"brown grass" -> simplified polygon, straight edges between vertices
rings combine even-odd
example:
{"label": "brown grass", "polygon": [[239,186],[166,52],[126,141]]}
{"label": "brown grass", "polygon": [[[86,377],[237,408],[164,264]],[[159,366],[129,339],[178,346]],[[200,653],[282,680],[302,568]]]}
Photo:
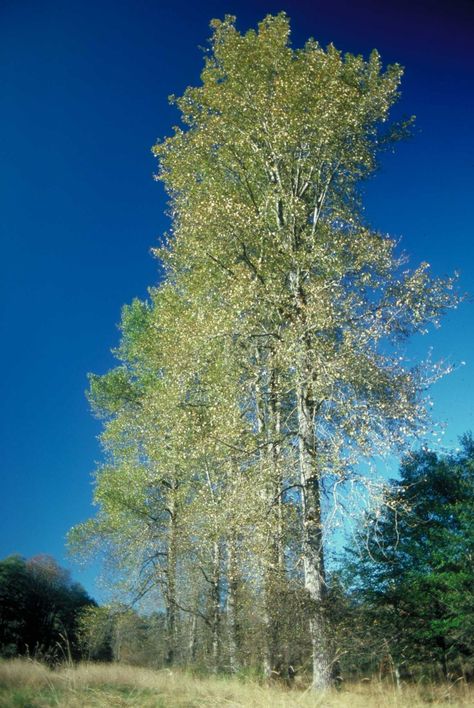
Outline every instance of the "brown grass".
{"label": "brown grass", "polygon": [[461,682],[445,686],[427,685],[405,686],[398,692],[391,686],[374,681],[368,681],[346,686],[339,690],[316,695],[308,691],[289,690],[281,687],[260,685],[253,681],[241,681],[235,678],[223,677],[198,678],[181,671],[157,671],[117,664],[83,664],[51,670],[36,662],[17,659],[0,662],[0,707],[44,708],[54,706],[73,708],[134,706],[142,708],[197,708],[202,707],[227,708],[316,708],[374,708],[434,706],[474,706],[474,689]]}

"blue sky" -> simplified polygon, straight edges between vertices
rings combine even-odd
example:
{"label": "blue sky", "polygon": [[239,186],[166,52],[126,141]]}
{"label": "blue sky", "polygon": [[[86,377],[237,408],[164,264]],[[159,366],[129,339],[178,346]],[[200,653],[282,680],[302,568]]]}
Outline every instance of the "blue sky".
{"label": "blue sky", "polygon": [[[472,236],[473,104],[473,61],[469,44],[473,29],[474,5],[467,0],[426,1],[342,0],[280,3],[239,0],[174,4],[166,0],[41,0],[2,0],[0,7],[0,179],[1,219],[0,302],[2,390],[0,416],[2,493],[0,499],[0,558],[15,552],[27,556],[48,552],[66,566],[64,539],[69,528],[91,515],[92,473],[101,454],[97,441],[100,425],[90,415],[84,394],[87,372],[103,373],[115,363],[110,351],[117,343],[121,306],[157,282],[159,270],[149,251],[167,227],[165,195],[152,176],[156,167],[150,149],[157,138],[169,134],[178,117],[166,97],[198,82],[210,18],[235,13],[241,31],[253,26],[266,14],[286,10],[292,21],[294,47],[313,36],[324,45],[332,41],[339,49],[367,55],[376,46],[385,63],[399,61],[406,69],[396,115],[417,115],[415,135],[384,158],[379,174],[365,187],[366,218],[377,228],[398,238],[414,264],[425,259],[440,276],[459,269],[462,289],[474,294],[474,248]],[[434,357],[467,364],[432,389],[436,419],[447,422],[445,444],[455,446],[457,435],[473,427],[474,347],[472,301],[447,317],[442,328],[413,345],[417,355],[432,346]],[[96,597],[101,597],[91,571],[74,568],[73,572]]]}

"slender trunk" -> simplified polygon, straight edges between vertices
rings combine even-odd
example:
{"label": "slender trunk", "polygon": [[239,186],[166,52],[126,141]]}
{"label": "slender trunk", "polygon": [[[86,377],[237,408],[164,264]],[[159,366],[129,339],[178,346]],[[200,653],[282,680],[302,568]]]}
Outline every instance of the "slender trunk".
{"label": "slender trunk", "polygon": [[302,532],[302,552],[304,575],[304,584],[309,600],[309,631],[312,650],[312,665],[313,669],[312,690],[324,690],[331,685],[331,668],[327,643],[327,635],[323,603],[326,586],[324,562],[320,491],[320,471],[317,460],[315,421],[317,409],[314,390],[315,382],[314,373],[311,361],[312,355],[312,342],[306,331],[306,298],[300,272],[296,270],[291,275],[290,281],[295,298],[295,308],[299,325],[302,333],[302,350],[297,373],[296,392],[298,431],[298,450],[301,493]]}
{"label": "slender trunk", "polygon": [[400,672],[398,665],[394,665],[394,669],[393,671],[396,689],[399,693],[401,691],[401,687]]}
{"label": "slender trunk", "polygon": [[271,543],[268,579],[270,611],[270,634],[272,665],[273,673],[288,681],[289,671],[289,649],[287,639],[283,633],[285,609],[282,600],[282,592],[286,585],[286,578],[284,548],[283,490],[284,486],[283,475],[283,467],[281,457],[281,401],[278,372],[271,361],[269,380],[269,409],[270,447],[272,471],[272,475],[269,493],[269,501],[275,507],[272,511],[275,520],[274,533]]}
{"label": "slender trunk", "polygon": [[310,600],[310,614],[309,627],[312,650],[313,678],[312,689],[325,689],[330,685],[331,679],[330,663],[328,655],[323,604],[325,589],[325,579],[320,500],[320,483],[316,457],[316,444],[314,426],[315,407],[311,389],[306,380],[302,378],[298,385],[297,394],[299,462],[302,506],[304,583]]}
{"label": "slender trunk", "polygon": [[214,541],[213,546],[211,594],[211,617],[212,639],[212,671],[217,673],[219,665],[219,641],[220,619],[220,549],[218,541]]}
{"label": "slender trunk", "polygon": [[271,425],[271,441],[270,446],[272,461],[273,473],[272,488],[271,492],[277,504],[277,523],[276,534],[274,538],[274,554],[276,562],[276,566],[280,574],[284,573],[283,518],[283,504],[282,493],[283,485],[281,465],[281,445],[280,441],[281,433],[281,402],[278,387],[278,374],[273,366],[270,375],[270,403]]}
{"label": "slender trunk", "polygon": [[121,660],[122,633],[121,620],[120,615],[118,613],[115,617],[113,637],[113,647],[112,652],[114,661],[119,663]]}
{"label": "slender trunk", "polygon": [[272,677],[272,667],[273,661],[271,644],[272,624],[269,606],[269,591],[267,579],[265,578],[264,584],[263,619],[264,634],[263,641],[263,650],[262,665],[264,677],[268,679]]}
{"label": "slender trunk", "polygon": [[197,639],[197,614],[193,614],[191,619],[188,649],[188,661],[190,665],[194,664],[196,659]]}
{"label": "slender trunk", "polygon": [[228,584],[227,607],[227,611],[229,631],[229,663],[231,673],[236,673],[239,668],[238,656],[239,638],[239,630],[237,614],[237,599],[238,577],[238,571],[236,559],[236,550],[235,535],[231,534],[228,545],[227,552],[227,578]]}
{"label": "slender trunk", "polygon": [[175,661],[176,655],[176,586],[177,554],[176,544],[177,540],[176,511],[173,496],[173,491],[170,495],[169,508],[168,540],[166,580],[167,585],[166,592],[166,619],[167,635],[166,664],[171,665]]}
{"label": "slender trunk", "polygon": [[300,480],[302,491],[303,551],[304,583],[310,599],[310,614],[309,627],[312,650],[313,676],[312,689],[326,689],[330,683],[330,666],[327,653],[325,624],[323,606],[325,587],[323,544],[321,518],[319,477],[315,457],[315,450],[313,404],[307,384],[301,383],[298,388],[298,412]]}
{"label": "slender trunk", "polygon": [[[263,368],[262,358],[260,350],[257,347],[256,354],[257,370],[255,384],[255,395],[256,417],[258,443],[260,447],[259,459],[260,465],[260,475],[263,480],[268,473],[266,464],[268,455],[266,428],[266,413],[261,383],[261,379]],[[266,679],[272,676],[273,663],[272,648],[272,620],[270,611],[271,603],[270,585],[267,559],[265,559],[266,551],[263,554],[264,561],[263,584],[263,602],[262,615],[264,631],[263,636],[263,673]]]}

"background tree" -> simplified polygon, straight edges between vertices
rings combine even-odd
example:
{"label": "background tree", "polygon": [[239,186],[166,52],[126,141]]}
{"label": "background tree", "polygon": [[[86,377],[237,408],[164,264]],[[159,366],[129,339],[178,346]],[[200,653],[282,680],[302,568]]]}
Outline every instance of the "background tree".
{"label": "background tree", "polygon": [[76,638],[78,613],[85,607],[91,607],[96,605],[79,583],[71,581],[69,572],[61,568],[50,556],[39,556],[26,560],[18,556],[12,556],[0,562],[0,652],[5,656],[12,656],[29,654],[43,657],[50,661],[62,660],[68,656],[78,657],[80,652]]}
{"label": "background tree", "polygon": [[389,656],[404,675],[428,675],[433,678],[471,675],[473,666],[474,580],[474,444],[470,434],[461,439],[461,449],[454,454],[442,455],[425,449],[405,457],[401,469],[401,480],[393,481],[380,513],[369,517],[367,527],[359,536],[362,557],[352,560],[352,600],[356,602],[355,611],[366,628],[359,643],[366,658],[366,666],[370,665],[370,658]]}
{"label": "background tree", "polygon": [[114,658],[113,653],[113,623],[110,608],[106,606],[92,606],[84,608],[79,614],[78,619],[78,639],[83,656],[88,660],[110,661]]}

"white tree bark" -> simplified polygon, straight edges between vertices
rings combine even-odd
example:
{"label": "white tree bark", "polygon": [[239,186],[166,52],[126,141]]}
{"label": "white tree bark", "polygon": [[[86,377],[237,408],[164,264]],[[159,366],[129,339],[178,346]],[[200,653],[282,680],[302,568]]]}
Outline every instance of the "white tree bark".
{"label": "white tree bark", "polygon": [[298,420],[298,438],[303,534],[303,545],[302,552],[304,572],[304,585],[309,597],[310,611],[309,630],[312,649],[313,676],[312,687],[317,690],[324,690],[331,684],[330,664],[326,640],[326,632],[323,603],[325,590],[325,577],[320,498],[320,480],[315,457],[316,453],[316,446],[314,426],[314,405],[311,389],[306,382],[300,382],[297,392]]}
{"label": "white tree bark", "polygon": [[166,617],[167,639],[166,662],[169,666],[175,661],[176,655],[176,638],[177,632],[176,619],[176,582],[177,560],[177,551],[176,547],[177,541],[176,514],[176,510],[173,497],[172,499],[173,491],[170,496],[168,512],[169,512],[167,553],[166,582]]}

